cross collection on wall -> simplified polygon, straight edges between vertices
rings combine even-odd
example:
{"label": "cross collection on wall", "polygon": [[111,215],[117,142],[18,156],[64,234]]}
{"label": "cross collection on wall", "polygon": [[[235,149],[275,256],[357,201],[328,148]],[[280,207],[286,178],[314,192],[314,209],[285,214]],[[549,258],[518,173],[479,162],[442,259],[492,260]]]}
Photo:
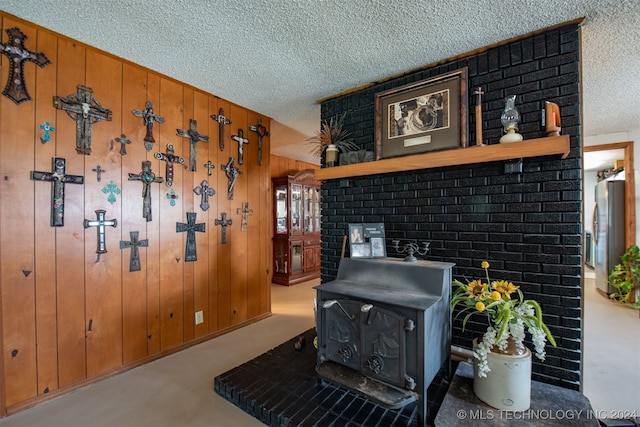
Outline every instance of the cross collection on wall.
{"label": "cross collection on wall", "polygon": [[[94,96],[93,89],[79,84],[76,92],[67,96],[54,96],[53,107],[66,112],[68,116],[76,122],[76,152],[81,155],[91,155],[92,149],[91,127],[103,120],[111,121],[113,117],[112,111],[102,106]],[[9,57],[10,70],[3,94],[17,104],[30,100],[24,78],[24,63],[29,60],[42,68],[51,62],[44,53],[32,53],[25,46],[26,36],[18,27],[5,30],[10,37],[7,43],[0,43],[0,52]],[[142,161],[141,172],[128,172],[128,181],[138,181],[142,182],[143,216],[147,222],[152,221],[151,183],[164,183],[168,188],[173,186],[174,164],[180,164],[187,170],[185,159],[175,153],[173,144],[167,144],[165,152],[154,152],[154,158],[165,162],[165,178],[156,176],[149,161]],[[64,206],[65,184],[84,184],[84,176],[66,174],[66,158],[52,157],[52,172],[31,171],[30,180],[51,182],[51,209],[50,226],[55,227],[64,227]],[[195,238],[195,232],[206,232],[206,223],[196,224],[196,212],[187,212],[187,223],[176,222],[176,233],[187,232],[185,262],[197,261]],[[101,254],[107,253],[106,236],[107,227],[117,227],[117,219],[106,219],[106,209],[97,209],[95,219],[84,219],[83,228],[95,227],[97,231],[97,247],[98,261]],[[164,123],[165,119],[155,113],[152,102],[147,101],[144,110],[132,109],[132,114],[143,119],[146,130],[143,142],[146,150],[151,151],[155,142],[153,128],[155,123]],[[196,120],[190,119],[189,129],[177,129],[177,135],[190,139],[189,170],[195,173],[197,162],[197,142],[209,142],[209,136],[198,133]],[[139,247],[148,247],[148,239],[139,240],[139,231],[130,231],[130,241],[120,241],[120,250],[131,249],[129,271],[140,271]],[[220,165],[228,178],[227,199],[232,201],[235,180],[242,171],[234,165],[235,158],[230,156],[227,164]],[[209,199],[217,193],[206,179],[192,191],[201,198],[200,207],[204,212],[210,208]],[[219,148],[224,151],[225,134],[224,128],[232,123],[220,107],[218,114],[209,116],[219,125]],[[258,139],[258,166],[262,166],[262,138],[270,134],[258,118],[258,124],[249,127],[250,131],[255,132]],[[238,165],[244,162],[243,147],[251,142],[244,135],[243,128],[230,138],[238,143]],[[108,202],[114,204],[121,190],[111,181],[100,191],[108,196]],[[216,219],[215,224],[221,226],[221,243],[226,245],[226,227],[232,225],[232,220],[226,218],[227,212],[221,212],[221,219]],[[131,142],[124,133],[110,141],[112,151],[116,142],[120,143],[119,153],[123,156],[127,154],[126,148]],[[48,142],[55,129],[48,121],[35,126],[42,131],[41,144]],[[246,231],[247,214],[253,213],[248,207],[248,202],[243,202],[243,210],[237,209],[242,216],[242,231]],[[172,187],[171,192],[166,194],[171,206],[175,205],[178,196]],[[105,171],[98,163],[93,170],[99,183]],[[208,159],[204,166],[209,177],[215,165]]]}

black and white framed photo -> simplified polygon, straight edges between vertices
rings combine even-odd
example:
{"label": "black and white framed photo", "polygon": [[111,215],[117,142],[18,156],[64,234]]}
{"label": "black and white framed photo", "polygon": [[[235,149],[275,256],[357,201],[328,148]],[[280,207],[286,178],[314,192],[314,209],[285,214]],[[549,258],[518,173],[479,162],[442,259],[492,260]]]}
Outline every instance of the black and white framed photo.
{"label": "black and white framed photo", "polygon": [[349,224],[349,233],[350,253],[352,258],[382,258],[386,257],[386,251],[384,225],[383,223],[362,223],[358,224]]}

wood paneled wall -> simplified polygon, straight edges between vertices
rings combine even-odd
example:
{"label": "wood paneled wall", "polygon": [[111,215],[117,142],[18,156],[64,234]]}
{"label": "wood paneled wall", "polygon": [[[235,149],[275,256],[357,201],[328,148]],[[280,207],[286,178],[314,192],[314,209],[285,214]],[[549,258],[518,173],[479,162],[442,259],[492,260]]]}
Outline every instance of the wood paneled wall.
{"label": "wood paneled wall", "polygon": [[309,169],[314,169],[312,170],[320,169],[320,165],[275,155],[271,155],[271,174],[272,178],[293,175],[302,170]]}
{"label": "wood paneled wall", "polygon": [[[25,61],[25,82],[32,99],[18,105],[5,96],[0,96],[0,326],[2,378],[0,416],[221,334],[269,315],[271,260],[269,137],[263,141],[263,165],[257,164],[257,137],[248,127],[258,123],[259,114],[159,74],[5,14],[1,14],[2,42],[7,43],[6,29],[17,27],[28,36],[24,46],[32,52],[44,52],[52,63],[42,68]],[[154,158],[154,152],[165,152],[169,143],[189,163],[189,139],[177,136],[177,129],[189,129],[190,119],[197,119],[197,131],[211,140],[197,143],[197,172],[174,164],[174,185],[151,183],[152,221],[143,219],[142,182],[128,180],[129,173],[141,173],[143,160],[149,160],[156,176],[165,178],[165,163]],[[75,94],[79,85],[89,86],[102,106],[111,110],[114,119],[93,124],[91,156],[76,154],[76,123],[65,112],[54,108],[53,97]],[[66,174],[84,175],[84,185],[65,185],[64,227],[50,227],[51,183],[30,180],[30,171],[52,171],[52,157],[66,158]],[[197,262],[185,262],[186,233],[176,233],[176,222],[187,222],[186,212],[197,212],[197,222],[206,224],[206,232],[196,233]],[[144,110],[146,101],[152,102],[156,113],[166,120],[153,128],[156,141],[152,150],[147,152],[142,140],[147,132],[142,119],[133,115],[132,110]],[[97,256],[97,229],[82,227],[85,219],[96,219],[96,209],[106,209],[106,219],[117,219],[117,228],[105,227],[107,253]],[[148,247],[140,249],[141,271],[129,272],[130,249],[120,249],[120,241],[129,241],[132,231],[138,231],[141,239],[148,239]],[[218,123],[209,117],[222,107],[234,124],[227,126],[225,151],[218,149]],[[222,167],[232,157],[242,172],[236,181],[233,200],[227,198],[228,180]],[[216,192],[205,212],[194,189],[205,179]],[[251,142],[244,147],[244,164],[238,165],[238,146],[230,137],[242,129]],[[214,223],[224,212],[234,223],[227,228],[227,244],[221,244],[221,228]],[[248,229],[242,232],[239,210],[244,202],[249,202]],[[0,84],[5,85],[9,72],[9,57],[1,55]],[[44,132],[38,127],[47,121],[55,128],[48,143],[39,141]],[[131,141],[123,156],[115,139],[123,134]],[[108,200],[107,186],[113,183],[118,189],[114,202]],[[196,311],[203,311],[204,323],[195,326]],[[215,166],[210,177],[204,165],[209,159]],[[98,181],[95,167],[106,170]],[[170,190],[176,191],[175,205],[171,205]],[[260,117],[268,129],[269,117]]]}

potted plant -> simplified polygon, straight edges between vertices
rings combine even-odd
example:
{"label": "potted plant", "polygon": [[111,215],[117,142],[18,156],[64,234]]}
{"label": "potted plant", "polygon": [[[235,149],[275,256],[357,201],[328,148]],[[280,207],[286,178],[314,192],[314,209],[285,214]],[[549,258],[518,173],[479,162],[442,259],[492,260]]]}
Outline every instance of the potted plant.
{"label": "potted plant", "polygon": [[640,283],[640,249],[636,244],[626,249],[620,259],[620,263],[615,266],[609,277],[608,282],[617,291],[610,293],[609,298],[615,301],[626,305],[636,309],[640,309],[640,300],[636,298],[636,291]]}
{"label": "potted plant", "polygon": [[339,151],[345,152],[352,151],[357,151],[359,148],[349,136],[350,132],[344,129],[344,121],[346,113],[339,116],[334,116],[328,121],[323,121],[321,128],[315,135],[306,141],[311,148],[311,154],[316,157],[321,157],[322,153],[326,150],[325,157],[325,167],[331,167],[336,165],[338,155]]}
{"label": "potted plant", "polygon": [[[475,279],[465,284],[457,280],[452,281],[453,291],[451,303],[452,309],[460,307],[458,315],[464,315],[463,331],[469,318],[475,314],[487,318],[488,326],[481,338],[474,340],[474,391],[481,400],[499,409],[526,410],[530,406],[531,352],[524,345],[525,331],[531,334],[536,356],[541,360],[545,360],[545,348],[547,339],[554,347],[556,342],[542,319],[542,311],[536,300],[525,300],[522,291],[511,282],[503,280],[490,281],[487,261],[483,261],[481,266],[485,271],[486,279]],[[499,372],[492,373],[493,369]]]}

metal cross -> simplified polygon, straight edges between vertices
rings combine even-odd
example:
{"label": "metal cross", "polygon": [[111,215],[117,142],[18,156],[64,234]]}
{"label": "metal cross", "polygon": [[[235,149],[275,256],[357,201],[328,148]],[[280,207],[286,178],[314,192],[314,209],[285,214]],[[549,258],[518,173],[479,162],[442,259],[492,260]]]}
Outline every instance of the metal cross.
{"label": "metal cross", "polygon": [[91,126],[103,119],[110,121],[112,120],[112,111],[102,107],[98,101],[93,98],[93,93],[92,89],[78,84],[78,89],[77,93],[65,98],[58,96],[54,96],[54,107],[66,111],[69,116],[76,121],[76,150],[78,154],[90,155],[92,147],[91,144]]}
{"label": "metal cross", "polygon": [[222,230],[221,242],[222,244],[226,244],[226,227],[232,225],[232,220],[226,218],[226,213],[222,211],[221,215],[221,219],[215,219],[215,224],[216,226],[220,225]]}
{"label": "metal cross", "polygon": [[171,187],[173,186],[173,164],[176,163],[182,164],[186,170],[185,160],[181,157],[174,154],[174,144],[167,144],[167,148],[166,153],[155,152],[154,157],[157,159],[166,162],[166,186]]}
{"label": "metal cross", "polygon": [[95,167],[97,168],[93,168],[92,171],[97,173],[97,182],[101,182],[101,174],[104,172],[106,172],[106,170],[102,169],[100,164],[99,164]]}
{"label": "metal cross", "polygon": [[115,203],[116,199],[115,195],[117,195],[121,194],[121,191],[112,180],[110,183],[101,190],[104,194],[108,194],[109,195],[107,200],[111,204]]}
{"label": "metal cross", "polygon": [[43,125],[39,125],[40,129],[44,130],[44,134],[43,135],[40,139],[41,143],[43,144],[49,141],[50,139],[50,130],[51,132],[55,131],[55,128],[50,126],[49,122],[45,121]]}
{"label": "metal cross", "polygon": [[237,208],[237,214],[242,214],[241,231],[246,231],[248,226],[248,220],[247,215],[251,215],[253,214],[253,210],[249,208],[249,203],[247,202],[243,202],[243,207],[241,208]]}
{"label": "metal cross", "polygon": [[187,232],[187,237],[185,253],[185,262],[192,262],[197,260],[196,241],[195,232],[206,232],[206,223],[196,224],[196,218],[197,214],[194,212],[187,212],[187,223],[176,223],[176,232]]}
{"label": "metal cross", "polygon": [[135,116],[143,118],[144,124],[146,127],[147,132],[144,139],[144,144],[147,151],[151,151],[153,147],[155,140],[153,136],[153,127],[155,122],[162,123],[166,120],[165,119],[155,114],[153,107],[153,104],[148,100],[145,105],[145,111],[135,110],[131,111]]}
{"label": "metal cross", "polygon": [[232,123],[231,120],[224,116],[224,109],[220,107],[218,115],[211,115],[212,119],[218,122],[219,126],[219,147],[222,152],[224,149],[224,125],[229,125]]}
{"label": "metal cross", "polygon": [[259,117],[256,125],[249,126],[250,131],[257,133],[258,137],[258,165],[262,166],[262,140],[264,136],[268,136],[271,134],[267,131],[266,127],[262,125],[262,121]]}
{"label": "metal cross", "polygon": [[154,173],[151,170],[151,161],[142,161],[142,170],[139,174],[129,173],[128,181],[141,181],[143,185],[142,195],[143,199],[143,216],[146,220],[148,222],[152,220],[150,183],[161,183],[165,180],[160,177],[156,177]]}
{"label": "metal cross", "polygon": [[121,155],[125,155],[127,154],[126,149],[126,145],[129,145],[131,142],[126,136],[125,134],[121,134],[121,136],[114,139],[121,144],[120,151],[119,151]]}
{"label": "metal cross", "polygon": [[99,255],[107,252],[106,245],[106,235],[105,237],[106,226],[117,227],[117,219],[105,220],[106,211],[100,209],[95,211],[97,216],[97,220],[84,220],[84,228],[95,227],[97,228],[97,248],[96,253]]}
{"label": "metal cross", "polygon": [[226,165],[222,165],[222,169],[224,170],[229,182],[228,185],[228,192],[227,196],[228,200],[233,200],[233,193],[235,182],[238,175],[243,172],[235,166],[233,157],[229,157],[229,161]]}
{"label": "metal cross", "polygon": [[84,176],[68,175],[65,173],[66,167],[66,160],[63,158],[52,157],[52,172],[47,172],[31,171],[31,179],[38,181],[52,182],[51,210],[51,226],[56,227],[64,226],[64,207],[65,183],[76,184],[84,184]]}
{"label": "metal cross", "polygon": [[238,164],[242,165],[243,163],[243,145],[249,143],[249,140],[243,137],[243,131],[242,129],[238,129],[238,135],[233,135],[232,138],[233,140],[238,142],[238,153],[239,155]]}
{"label": "metal cross", "polygon": [[476,95],[475,118],[476,124],[476,145],[483,145],[482,124],[482,96],[484,93],[481,87],[479,87],[474,91],[474,95]]}
{"label": "metal cross", "polygon": [[24,47],[24,42],[28,37],[16,27],[9,29],[5,29],[10,38],[7,43],[0,43],[0,48],[2,53],[9,57],[9,67],[8,80],[5,88],[2,93],[18,104],[31,99],[24,83],[24,62],[28,60],[42,67],[50,63],[49,59],[42,52],[38,53],[33,53]]}
{"label": "metal cross", "polygon": [[129,271],[132,272],[141,270],[141,264],[139,251],[139,247],[148,247],[148,239],[139,240],[139,231],[130,231],[130,241],[120,241],[120,249],[131,248],[130,257],[130,264]]}
{"label": "metal cross", "polygon": [[210,206],[208,200],[208,198],[213,196],[215,194],[215,190],[209,187],[209,184],[207,180],[203,180],[200,186],[193,189],[194,193],[202,196],[200,207],[204,211],[208,210]]}
{"label": "metal cross", "polygon": [[170,192],[166,194],[166,198],[169,199],[171,207],[176,205],[176,201],[179,197],[175,192],[173,188],[172,188]]}
{"label": "metal cross", "polygon": [[196,171],[196,145],[198,141],[207,142],[209,141],[209,137],[204,135],[199,134],[196,129],[197,127],[197,121],[193,119],[190,119],[190,129],[188,130],[177,129],[177,135],[190,138],[190,171]]}
{"label": "metal cross", "polygon": [[211,176],[211,170],[216,167],[215,166],[211,161],[212,160],[208,160],[208,161],[205,165],[204,163],[204,167],[208,169],[208,176]]}

